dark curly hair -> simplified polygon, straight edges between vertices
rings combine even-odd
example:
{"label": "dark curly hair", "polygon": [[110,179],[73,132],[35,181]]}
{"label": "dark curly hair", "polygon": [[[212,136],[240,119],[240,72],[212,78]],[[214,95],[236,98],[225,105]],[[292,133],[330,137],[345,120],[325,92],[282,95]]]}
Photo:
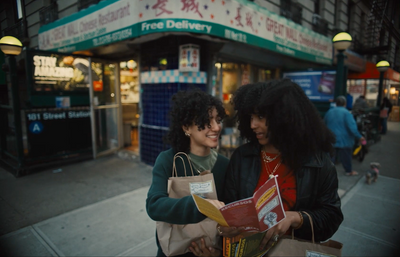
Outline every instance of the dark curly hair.
{"label": "dark curly hair", "polygon": [[301,87],[289,79],[282,79],[256,83],[243,86],[235,93],[233,100],[234,107],[236,111],[235,117],[238,121],[238,127],[241,137],[253,142],[259,142],[250,126],[250,115],[256,113],[266,117],[268,128],[268,132],[269,142],[281,152],[283,162],[291,168],[294,169],[298,168],[315,153],[322,152],[332,152],[335,140],[335,136],[325,125],[317,110],[313,104],[308,98]]}
{"label": "dark curly hair", "polygon": [[205,92],[204,92],[196,88],[186,91],[180,91],[171,97],[170,122],[169,131],[166,136],[166,140],[171,146],[171,147],[177,151],[181,151],[189,153],[190,149],[190,138],[185,135],[182,126],[190,126],[193,124],[197,126],[199,131],[205,129],[205,125],[210,126],[209,112],[214,108],[216,108],[217,114],[221,121],[226,117],[226,113],[221,101]]}

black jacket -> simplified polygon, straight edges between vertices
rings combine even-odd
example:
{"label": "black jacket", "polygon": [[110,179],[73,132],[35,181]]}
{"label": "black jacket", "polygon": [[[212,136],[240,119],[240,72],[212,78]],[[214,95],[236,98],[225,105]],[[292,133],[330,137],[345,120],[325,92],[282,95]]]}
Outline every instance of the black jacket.
{"label": "black jacket", "polygon": [[[300,169],[295,170],[297,188],[296,203],[292,211],[305,211],[312,217],[314,226],[315,241],[324,241],[330,238],[337,230],[343,219],[343,215],[340,207],[341,203],[337,192],[338,188],[338,181],[335,167],[327,154],[321,153],[307,160]],[[226,174],[224,197],[224,201],[228,203],[252,196],[257,184],[261,171],[260,146],[258,142],[244,144],[235,150],[231,157]],[[301,228],[295,231],[295,237],[311,240],[311,230],[309,218],[303,213],[304,222]]]}

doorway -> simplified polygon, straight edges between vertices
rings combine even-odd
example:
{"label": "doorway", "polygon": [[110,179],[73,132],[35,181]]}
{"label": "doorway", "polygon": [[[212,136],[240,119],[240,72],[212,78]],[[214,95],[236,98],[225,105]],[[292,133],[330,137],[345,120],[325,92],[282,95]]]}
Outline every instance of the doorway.
{"label": "doorway", "polygon": [[139,156],[139,125],[140,111],[139,106],[140,98],[138,66],[137,61],[133,60],[127,60],[119,62],[120,68],[120,83],[121,101],[122,111],[123,133],[123,145],[125,150],[128,150]]}
{"label": "doorway", "polygon": [[91,59],[88,63],[82,63],[82,68],[87,67],[90,80],[92,86],[90,87],[92,134],[93,156],[95,159],[99,156],[111,153],[119,148],[119,115],[119,100],[118,102],[119,92],[117,91],[118,79],[118,70],[117,63],[100,60]]}

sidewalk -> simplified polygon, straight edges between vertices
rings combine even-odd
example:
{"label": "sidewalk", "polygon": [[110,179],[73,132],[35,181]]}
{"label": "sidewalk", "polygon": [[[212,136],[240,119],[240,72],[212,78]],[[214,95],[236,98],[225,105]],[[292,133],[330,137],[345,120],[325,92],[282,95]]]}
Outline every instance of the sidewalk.
{"label": "sidewalk", "polygon": [[[151,182],[151,167],[128,157],[122,159],[115,154],[103,158],[61,167],[61,173],[56,169],[44,171],[17,179],[0,168],[0,256],[155,256],[156,252],[155,237],[155,222],[148,218],[145,208],[146,193]],[[397,172],[400,166],[398,155],[400,151],[400,123],[389,123],[389,132],[376,144],[372,146],[364,161],[360,163],[353,161],[354,169],[359,171],[360,175],[352,177],[345,176],[342,166],[337,164],[339,188],[345,220],[339,230],[333,237],[344,244],[343,256],[375,256],[390,255],[395,251],[400,231],[400,205],[398,197],[400,190],[400,180],[385,176]],[[377,183],[366,185],[363,176],[371,161],[380,161],[382,166],[382,174]]]}

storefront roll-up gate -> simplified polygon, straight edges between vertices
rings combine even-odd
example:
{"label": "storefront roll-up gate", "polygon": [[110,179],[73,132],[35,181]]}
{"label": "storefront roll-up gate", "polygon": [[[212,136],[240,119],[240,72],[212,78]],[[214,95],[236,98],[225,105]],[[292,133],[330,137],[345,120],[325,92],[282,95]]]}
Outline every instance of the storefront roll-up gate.
{"label": "storefront roll-up gate", "polygon": [[121,146],[120,131],[120,105],[119,78],[119,67],[116,63],[90,58],[90,63],[89,76],[91,80],[90,95],[90,100],[92,131],[93,158],[104,155],[116,150]]}

